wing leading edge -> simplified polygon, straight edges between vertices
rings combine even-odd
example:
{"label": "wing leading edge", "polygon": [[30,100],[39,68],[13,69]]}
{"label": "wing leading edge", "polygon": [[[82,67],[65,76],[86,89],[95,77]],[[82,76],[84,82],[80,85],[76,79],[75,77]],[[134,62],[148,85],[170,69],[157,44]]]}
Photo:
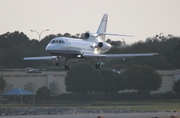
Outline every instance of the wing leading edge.
{"label": "wing leading edge", "polygon": [[26,61],[33,60],[53,60],[57,58],[57,56],[43,56],[41,57],[26,57],[22,60],[28,60]]}

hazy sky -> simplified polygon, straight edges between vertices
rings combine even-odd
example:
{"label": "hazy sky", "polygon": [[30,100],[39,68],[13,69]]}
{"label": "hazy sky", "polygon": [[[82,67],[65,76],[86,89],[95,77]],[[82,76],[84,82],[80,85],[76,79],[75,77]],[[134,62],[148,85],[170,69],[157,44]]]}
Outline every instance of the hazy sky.
{"label": "hazy sky", "polygon": [[104,13],[108,13],[108,22],[107,33],[111,33],[130,34],[136,36],[132,38],[107,36],[106,38],[109,38],[113,40],[120,40],[124,39],[127,43],[143,40],[144,41],[147,37],[151,37],[156,35],[162,33],[166,36],[169,34],[176,36],[180,36],[180,0],[0,0],[0,34],[3,34],[7,32],[11,32],[18,31],[23,32],[31,39],[38,39],[38,35],[34,32],[29,31],[32,29],[40,32],[45,29],[51,30],[42,34],[42,38],[45,36],[50,34],[67,33],[67,32],[74,35],[77,33],[84,33],[85,31],[89,31],[96,32],[102,17]]}

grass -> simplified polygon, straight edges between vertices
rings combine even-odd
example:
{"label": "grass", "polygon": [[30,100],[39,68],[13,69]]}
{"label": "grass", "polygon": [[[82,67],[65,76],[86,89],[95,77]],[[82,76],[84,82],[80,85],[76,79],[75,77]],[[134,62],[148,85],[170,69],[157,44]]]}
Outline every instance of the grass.
{"label": "grass", "polygon": [[0,104],[0,108],[15,108],[22,107],[20,108],[27,107],[33,107],[33,105],[25,104]]}
{"label": "grass", "polygon": [[78,106],[78,108],[82,108],[95,109],[108,109],[106,110],[116,109],[125,110],[127,106],[128,108],[129,106],[130,111],[134,111],[138,110],[145,111],[150,110],[148,111],[152,110],[156,110],[160,111],[161,110],[165,111],[169,111],[173,110],[178,111],[180,112],[180,102],[110,102],[106,102],[105,105],[101,102],[101,105],[97,105],[100,103],[96,103],[96,106],[95,104],[87,106]]}
{"label": "grass", "polygon": [[180,112],[180,102],[104,102],[98,101],[100,102],[81,103],[77,102],[78,103],[66,103],[68,102],[57,104],[45,104],[33,106],[34,105],[24,104],[0,104],[0,108],[6,108],[27,107],[74,107],[79,108],[96,109],[110,110],[114,109],[125,110],[127,106],[128,108],[129,106],[129,110],[132,111],[139,110],[143,111],[152,110],[156,110],[161,111],[159,110],[165,111],[169,111],[173,110],[178,111]]}

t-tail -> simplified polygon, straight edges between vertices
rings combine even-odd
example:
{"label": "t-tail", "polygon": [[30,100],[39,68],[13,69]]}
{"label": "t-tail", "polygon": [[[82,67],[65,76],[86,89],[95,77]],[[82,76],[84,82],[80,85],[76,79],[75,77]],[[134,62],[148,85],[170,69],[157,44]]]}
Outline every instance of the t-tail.
{"label": "t-tail", "polygon": [[[119,36],[123,36],[134,37],[132,35],[120,34],[118,34],[106,33],[107,26],[108,16],[107,14],[104,14],[99,26],[97,32],[95,33],[90,32],[86,32],[84,35],[86,39],[91,41],[100,42],[105,41],[105,35]],[[100,38],[97,38],[98,37]],[[98,40],[99,39],[101,40]]]}
{"label": "t-tail", "polygon": [[105,41],[105,35],[100,35],[106,33],[107,25],[108,15],[106,14],[104,14],[99,26],[97,32],[95,32],[101,36],[98,36],[102,39],[101,40]]}
{"label": "t-tail", "polygon": [[123,36],[134,37],[132,35],[120,34],[118,34],[106,33],[107,26],[108,16],[107,14],[104,14],[98,29],[96,33],[97,33],[97,34],[100,38],[101,40],[105,41],[105,35],[109,35],[118,36]]}

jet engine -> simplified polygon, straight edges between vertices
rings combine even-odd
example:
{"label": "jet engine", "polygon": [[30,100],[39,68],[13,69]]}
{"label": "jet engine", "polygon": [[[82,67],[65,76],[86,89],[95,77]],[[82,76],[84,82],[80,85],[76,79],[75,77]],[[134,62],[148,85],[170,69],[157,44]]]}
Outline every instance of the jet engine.
{"label": "jet engine", "polygon": [[110,51],[111,45],[109,43],[105,42],[100,42],[98,43],[97,44],[97,49],[98,47],[101,51],[101,53],[104,53],[108,51],[109,49]]}
{"label": "jet engine", "polygon": [[99,42],[98,45],[99,48],[103,47],[103,42]]}
{"label": "jet engine", "polygon": [[98,36],[98,34],[89,32],[86,32],[84,35],[84,36],[86,39],[90,37],[94,37]]}

